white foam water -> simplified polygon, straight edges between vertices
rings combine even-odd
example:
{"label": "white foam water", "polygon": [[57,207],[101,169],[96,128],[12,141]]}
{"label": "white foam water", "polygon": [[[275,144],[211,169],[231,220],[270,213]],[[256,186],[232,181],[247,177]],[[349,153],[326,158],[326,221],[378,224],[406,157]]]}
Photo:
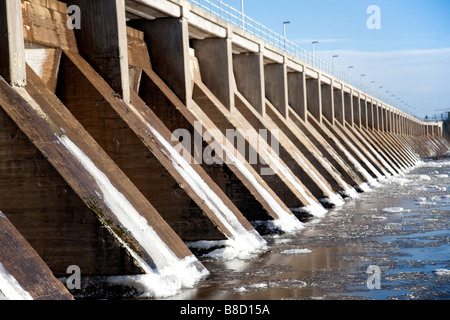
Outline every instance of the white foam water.
{"label": "white foam water", "polygon": [[333,205],[338,206],[343,206],[345,203],[341,196],[332,191],[324,182],[321,177],[320,177],[311,169],[300,155],[295,151],[293,151],[298,160],[310,173],[314,178],[315,182],[319,184],[321,186],[322,190],[325,190],[327,197],[328,195],[327,201]]}
{"label": "white foam water", "polygon": [[247,179],[255,188],[265,200],[271,208],[277,215],[279,218],[273,221],[274,225],[280,229],[285,232],[291,232],[301,230],[304,228],[303,224],[290,212],[286,212],[274,198],[270,194],[266,189],[259,184],[252,173],[246,168],[244,164],[240,161],[226,148],[222,146],[226,154],[226,158],[227,162],[231,162]]}
{"label": "white foam water", "polygon": [[[210,273],[204,268],[199,268],[199,261],[193,256],[189,256],[183,259],[179,259],[167,245],[163,242],[144,217],[139,213],[122,193],[118,191],[105,174],[99,170],[89,157],[80,149],[66,136],[57,136],[59,140],[66,148],[82,165],[90,174],[95,180],[100,189],[100,193],[104,202],[115,215],[123,227],[129,232],[151,257],[156,269],[152,268],[133,250],[110,228],[108,228],[128,251],[144,270],[147,275],[137,276],[132,276],[136,284],[141,283],[141,288],[145,287],[148,290],[142,295],[159,297],[176,294],[181,288],[188,287],[206,277]],[[126,277],[127,281],[132,278]]]}
{"label": "white foam water", "polygon": [[264,152],[268,157],[270,161],[276,168],[294,187],[309,203],[304,209],[310,211],[308,212],[317,217],[323,217],[328,211],[307,193],[305,189],[283,165],[269,152],[268,152],[264,146],[260,144],[260,149],[264,151]]}
{"label": "white foam water", "polygon": [[235,250],[242,253],[246,252],[249,253],[261,250],[266,248],[266,241],[254,230],[246,230],[231,210],[226,206],[222,200],[206,183],[192,167],[161,134],[148,123],[147,126],[150,129],[151,133],[164,147],[167,152],[162,150],[171,161],[174,167],[190,186],[194,191],[215,214],[224,226],[232,233],[232,237],[229,238],[230,242]]}

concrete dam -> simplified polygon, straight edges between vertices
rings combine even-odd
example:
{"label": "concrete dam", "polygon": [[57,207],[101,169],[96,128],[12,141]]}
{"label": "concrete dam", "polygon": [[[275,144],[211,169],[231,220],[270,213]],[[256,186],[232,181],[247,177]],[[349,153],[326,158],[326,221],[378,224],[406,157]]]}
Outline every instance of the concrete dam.
{"label": "concrete dam", "polygon": [[294,56],[237,25],[185,0],[0,0],[0,299],[72,299],[82,289],[66,285],[74,270],[79,270],[82,278],[96,278],[137,288],[144,297],[170,296],[183,288],[197,285],[210,274],[199,259],[208,242],[214,251],[229,258],[242,258],[265,249],[264,235],[270,232],[297,232],[303,228],[301,218],[305,216],[325,216],[328,208],[345,205],[346,200],[364,192],[378,181],[401,174],[413,168],[424,158],[440,156],[450,150],[450,143],[444,138],[443,123],[423,122],[320,68],[313,62]]}

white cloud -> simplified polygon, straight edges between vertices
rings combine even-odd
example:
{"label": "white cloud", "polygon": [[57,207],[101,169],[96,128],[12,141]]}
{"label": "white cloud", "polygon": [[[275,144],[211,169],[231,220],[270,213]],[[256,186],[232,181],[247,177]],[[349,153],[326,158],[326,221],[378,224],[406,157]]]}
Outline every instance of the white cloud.
{"label": "white cloud", "polygon": [[346,71],[349,65],[356,67],[352,71],[352,79],[359,80],[362,73],[366,74],[365,81],[369,83],[376,80],[374,87],[377,93],[379,86],[383,86],[382,93],[388,90],[409,104],[416,107],[415,113],[422,114],[433,114],[435,109],[450,108],[449,82],[450,76],[450,47],[440,49],[414,50],[368,52],[343,50],[329,51],[320,51],[316,54],[325,60],[330,61],[332,56],[336,54],[340,56],[336,61],[336,67]]}

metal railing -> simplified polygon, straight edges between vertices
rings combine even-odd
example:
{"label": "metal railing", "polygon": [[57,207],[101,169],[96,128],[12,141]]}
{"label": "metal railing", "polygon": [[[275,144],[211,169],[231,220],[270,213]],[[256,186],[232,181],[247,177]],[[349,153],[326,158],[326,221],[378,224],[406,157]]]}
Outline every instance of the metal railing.
{"label": "metal railing", "polygon": [[254,36],[285,52],[322,71],[380,100],[391,104],[404,112],[411,113],[396,102],[390,102],[387,97],[374,91],[372,87],[358,81],[353,80],[348,73],[337,68],[331,63],[316,56],[312,53],[293,42],[287,39],[282,35],[268,28],[245,14],[241,11],[229,5],[221,0],[187,0],[190,2],[231,24],[242,29]]}
{"label": "metal railing", "polygon": [[441,121],[446,123],[450,123],[450,111],[446,113],[436,114],[435,114],[429,117],[424,118],[423,120],[426,122],[439,122]]}

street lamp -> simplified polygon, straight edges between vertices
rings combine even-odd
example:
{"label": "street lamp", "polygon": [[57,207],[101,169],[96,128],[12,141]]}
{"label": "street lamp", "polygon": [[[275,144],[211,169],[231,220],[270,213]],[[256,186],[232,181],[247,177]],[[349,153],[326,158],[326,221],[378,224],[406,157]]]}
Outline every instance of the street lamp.
{"label": "street lamp", "polygon": [[289,22],[291,21],[286,21],[284,22],[283,23],[284,40],[284,48],[286,51],[286,25],[291,23]]}
{"label": "street lamp", "polygon": [[361,74],[360,82],[362,86],[363,84],[363,78],[367,75],[365,74]]}
{"label": "street lamp", "polygon": [[333,55],[332,59],[333,58],[332,62],[333,60],[333,73],[335,70],[335,59],[339,57],[339,55]]}
{"label": "street lamp", "polygon": [[287,21],[283,22],[284,37],[285,39],[286,37],[286,25],[292,23],[290,21]]}
{"label": "street lamp", "polygon": [[349,66],[348,69],[348,73],[349,81],[351,81],[351,69],[355,68],[353,67],[355,66]]}
{"label": "street lamp", "polygon": [[312,52],[313,62],[313,66],[315,66],[315,49],[314,45],[319,43],[319,41],[313,41],[312,44]]}

